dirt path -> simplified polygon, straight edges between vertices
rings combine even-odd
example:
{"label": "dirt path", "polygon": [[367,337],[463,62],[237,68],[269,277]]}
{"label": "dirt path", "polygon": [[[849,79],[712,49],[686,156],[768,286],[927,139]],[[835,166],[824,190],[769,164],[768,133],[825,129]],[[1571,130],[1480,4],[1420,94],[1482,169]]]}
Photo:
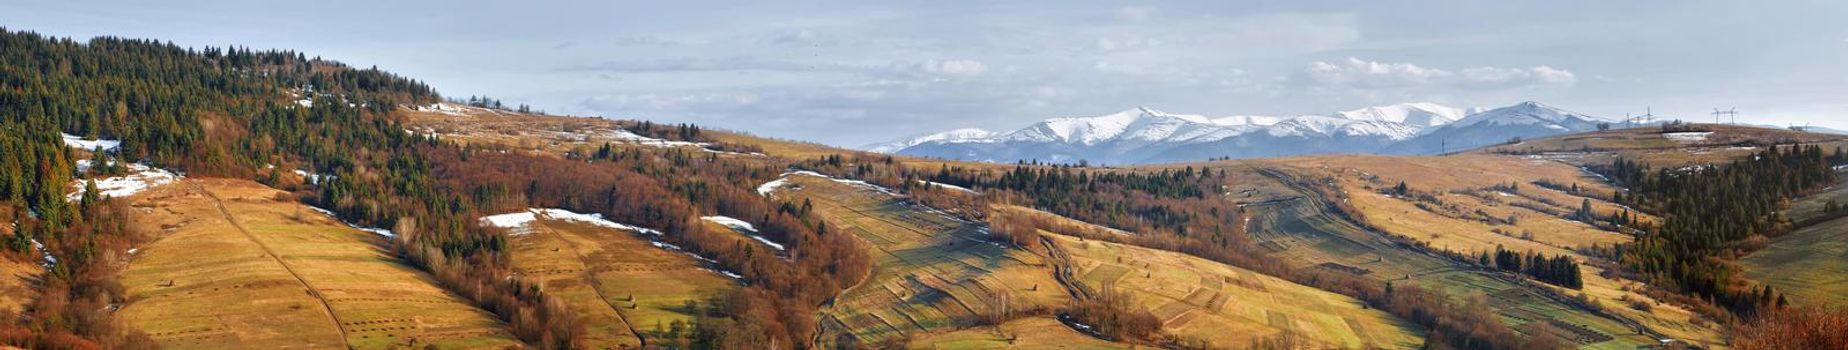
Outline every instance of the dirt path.
{"label": "dirt path", "polygon": [[605,305],[613,310],[626,329],[641,343],[641,347],[646,348],[649,340],[642,336],[633,323],[628,320],[628,316],[623,314],[622,308],[610,302],[608,296],[604,293],[603,286],[596,274],[604,268],[591,265],[591,260],[586,256],[562,234],[538,222],[531,224],[540,231],[566,243],[565,248],[571,252],[585,267],[584,271],[586,282],[590,285],[592,290]]}
{"label": "dirt path", "polygon": [[191,189],[210,199],[227,222],[248,239],[260,248],[298,282],[302,286],[307,289],[309,294],[317,300],[334,328],[340,332],[342,344],[350,344],[347,332],[338,316],[334,311],[321,292],[309,283],[285,261],[269,247],[242,226],[224,204],[223,200],[196,182],[190,181],[184,181]]}

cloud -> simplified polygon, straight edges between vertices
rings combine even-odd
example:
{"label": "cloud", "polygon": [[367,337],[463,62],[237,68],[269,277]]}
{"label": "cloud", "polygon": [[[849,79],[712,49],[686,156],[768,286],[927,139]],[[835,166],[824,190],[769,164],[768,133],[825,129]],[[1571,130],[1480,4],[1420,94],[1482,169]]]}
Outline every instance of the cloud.
{"label": "cloud", "polygon": [[1128,21],[1141,21],[1149,19],[1154,13],[1155,9],[1151,7],[1135,6],[1127,6],[1117,9],[1117,18]]}
{"label": "cloud", "polygon": [[939,75],[964,76],[973,76],[980,75],[986,72],[988,68],[985,64],[979,61],[962,59],[953,59],[949,60],[927,60],[908,64],[908,67],[922,72]]}
{"label": "cloud", "polygon": [[651,73],[676,72],[749,71],[794,71],[801,70],[834,69],[833,65],[821,65],[810,63],[760,58],[751,56],[736,56],[724,58],[685,58],[634,60],[614,60],[564,70],[599,71],[610,73]]}
{"label": "cloud", "polygon": [[1543,65],[1527,68],[1507,68],[1486,66],[1452,70],[1425,67],[1410,63],[1401,63],[1369,61],[1351,57],[1345,60],[1336,62],[1316,61],[1284,80],[1289,84],[1297,87],[1321,90],[1348,90],[1417,89],[1422,88],[1445,89],[1499,89],[1553,87],[1567,87],[1575,85],[1577,81],[1576,75],[1570,71]]}

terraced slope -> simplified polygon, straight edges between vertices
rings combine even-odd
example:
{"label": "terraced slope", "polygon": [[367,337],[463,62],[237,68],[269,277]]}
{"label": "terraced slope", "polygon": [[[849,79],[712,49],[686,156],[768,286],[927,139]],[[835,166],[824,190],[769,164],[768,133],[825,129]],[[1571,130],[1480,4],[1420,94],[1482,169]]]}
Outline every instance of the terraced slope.
{"label": "terraced slope", "polygon": [[1260,188],[1269,198],[1255,198],[1245,207],[1250,218],[1248,229],[1255,242],[1278,258],[1298,266],[1322,268],[1398,285],[1417,285],[1443,292],[1460,300],[1476,297],[1486,298],[1491,309],[1517,331],[1530,334],[1544,330],[1574,342],[1582,348],[1601,349],[1629,349],[1657,343],[1657,335],[1644,334],[1630,323],[1582,308],[1535,287],[1513,282],[1512,277],[1482,271],[1396,243],[1378,233],[1355,226],[1344,218],[1333,216],[1328,204],[1305,189],[1295,187],[1287,175],[1272,173],[1277,176],[1268,184],[1246,184]]}
{"label": "terraced slope", "polygon": [[1139,307],[1150,310],[1163,321],[1162,332],[1185,339],[1200,340],[1221,348],[1240,348],[1264,339],[1284,337],[1286,333],[1322,348],[1419,348],[1423,342],[1423,331],[1380,310],[1367,308],[1359,300],[1189,255],[1047,233],[1049,240],[1069,259],[1075,279],[1092,290],[1110,288],[1127,293]]}
{"label": "terraced slope", "polygon": [[160,187],[138,196],[133,204],[142,214],[137,223],[160,238],[138,251],[121,278],[131,300],[118,312],[121,319],[153,336],[163,347],[195,349],[301,348],[379,348],[434,345],[445,348],[494,348],[520,345],[494,317],[439,287],[428,275],[395,261],[383,247],[383,237],[346,226],[334,219],[295,202],[275,199],[281,192],[244,180],[188,179],[179,184]]}
{"label": "terraced slope", "polygon": [[[844,292],[833,304],[823,308],[822,323],[823,341],[836,341],[843,338],[869,344],[907,337],[919,339],[938,333],[975,328],[986,320],[1011,320],[1016,315],[1041,315],[1068,302],[1071,298],[1052,276],[1047,262],[1037,255],[984,241],[980,236],[987,234],[980,225],[963,222],[905,202],[880,190],[799,174],[771,194],[777,198],[799,202],[810,201],[831,232],[846,232],[861,238],[871,250],[874,270],[866,280]],[[1072,339],[1087,337],[1069,328],[1052,327]]]}
{"label": "terraced slope", "polygon": [[688,302],[705,304],[723,296],[740,286],[736,281],[706,268],[704,262],[687,255],[657,247],[639,233],[573,221],[541,218],[528,228],[515,229],[511,242],[516,272],[538,283],[551,295],[559,298],[578,314],[588,330],[585,345],[592,348],[632,348],[651,343],[676,323],[691,323],[694,318],[693,310],[684,309]]}

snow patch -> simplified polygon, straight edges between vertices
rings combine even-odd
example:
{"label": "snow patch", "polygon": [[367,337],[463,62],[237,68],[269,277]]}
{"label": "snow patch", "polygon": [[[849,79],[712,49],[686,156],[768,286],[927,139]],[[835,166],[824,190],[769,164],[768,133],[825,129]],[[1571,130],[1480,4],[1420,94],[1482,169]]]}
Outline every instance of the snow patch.
{"label": "snow patch", "polygon": [[388,238],[395,238],[395,234],[393,231],[381,228],[373,228],[363,227],[353,223],[339,220],[338,216],[333,211],[318,207],[308,206],[309,209],[325,215],[348,226],[355,229],[379,235]]}
{"label": "snow patch", "polygon": [[[114,197],[126,197],[152,187],[166,184],[177,180],[180,176],[170,172],[138,163],[130,163],[127,168],[131,173],[127,175],[98,179],[93,179],[101,196]],[[81,198],[86,185],[84,181],[78,180],[76,186],[77,190],[67,195],[67,200],[77,200]]]}
{"label": "snow patch", "polygon": [[1708,138],[1714,132],[1671,132],[1661,134],[1664,138],[1680,142],[1698,142],[1707,140]]}
{"label": "snow patch", "polygon": [[947,189],[968,193],[977,193],[977,192],[968,188],[949,184],[929,181],[923,180],[917,180],[917,182],[923,184],[931,186],[935,186]]}
{"label": "snow patch", "polygon": [[757,234],[757,230],[751,223],[741,220],[724,216],[706,216],[701,219],[729,227],[776,250],[782,251],[787,248],[783,245],[775,242]]}
{"label": "snow patch", "polygon": [[100,147],[103,151],[113,151],[119,148],[121,141],[117,140],[100,139],[96,140],[86,140],[81,137],[69,134],[60,133],[64,144],[69,147],[88,151],[96,149]]}
{"label": "snow patch", "polygon": [[660,231],[636,226],[618,223],[604,219],[602,214],[587,214],[577,213],[562,209],[550,208],[532,208],[525,211],[487,216],[480,219],[481,224],[486,226],[512,229],[514,235],[530,233],[532,228],[531,224],[538,219],[545,219],[580,222],[597,226],[621,230],[625,230],[654,235],[662,235]]}

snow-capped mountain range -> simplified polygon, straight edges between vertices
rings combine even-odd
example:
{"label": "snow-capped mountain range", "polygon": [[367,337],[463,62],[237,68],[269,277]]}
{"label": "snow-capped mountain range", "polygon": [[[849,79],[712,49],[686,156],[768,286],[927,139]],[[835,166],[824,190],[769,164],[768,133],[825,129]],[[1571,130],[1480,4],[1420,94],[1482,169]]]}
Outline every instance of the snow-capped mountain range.
{"label": "snow-capped mountain range", "polygon": [[1432,154],[1500,143],[1516,137],[1526,138],[1593,130],[1606,120],[1530,102],[1488,110],[1459,108],[1420,102],[1363,108],[1320,115],[1286,116],[1236,116],[1211,118],[1199,115],[1170,113],[1143,107],[1100,116],[1053,118],[1010,132],[994,132],[978,129],[959,129],[866,146],[869,151],[976,161],[1005,162],[1032,160],[1060,163],[1089,162],[1111,164],[1129,164],[1203,160],[1217,157],[1246,158],[1332,153]]}

